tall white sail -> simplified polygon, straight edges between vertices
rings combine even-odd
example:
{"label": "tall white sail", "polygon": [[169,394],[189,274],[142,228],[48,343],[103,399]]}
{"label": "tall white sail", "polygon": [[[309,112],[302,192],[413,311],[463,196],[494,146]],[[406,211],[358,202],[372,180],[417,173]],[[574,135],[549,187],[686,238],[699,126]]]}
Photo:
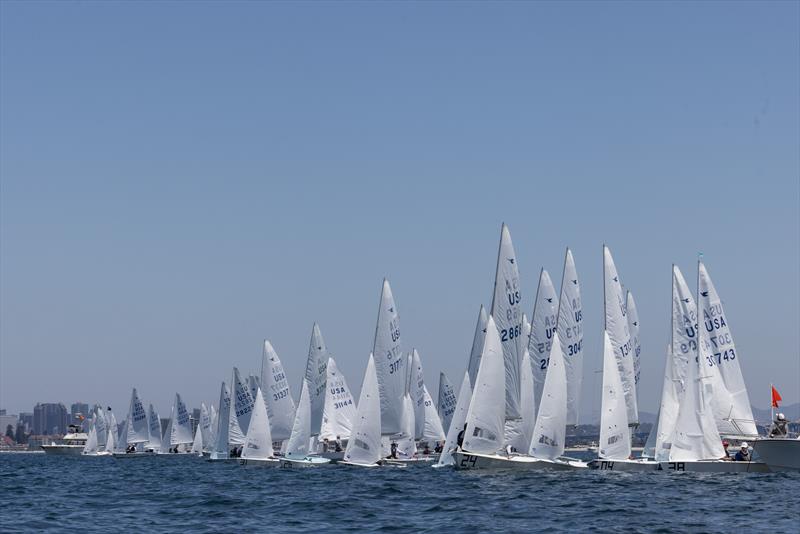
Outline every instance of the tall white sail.
{"label": "tall white sail", "polygon": [[550,356],[550,360],[534,429],[530,449],[530,455],[542,459],[553,460],[563,455],[565,446],[567,407],[567,388],[565,367],[563,353],[558,332],[553,338]]}
{"label": "tall white sail", "polygon": [[207,448],[211,441],[212,433],[212,425],[211,416],[205,404],[201,402],[200,419],[198,423],[198,426],[201,430],[203,445]]}
{"label": "tall white sail", "polygon": [[471,383],[474,383],[480,364],[480,359],[482,352],[488,319],[488,315],[482,304],[480,308],[473,338],[468,366],[468,371]]}
{"label": "tall white sail", "polygon": [[305,374],[305,378],[308,382],[309,388],[309,396],[311,415],[311,431],[313,435],[319,434],[324,410],[326,382],[326,368],[330,355],[318,325],[314,323],[311,336]]}
{"label": "tall white sail", "polygon": [[309,446],[311,435],[311,411],[309,381],[305,378],[302,385],[301,392],[297,407],[291,435],[286,448],[286,456],[292,458],[304,458],[309,452]]}
{"label": "tall white sail", "polygon": [[156,452],[160,452],[162,447],[161,425],[159,415],[151,403],[149,406],[148,422],[149,428],[149,447],[153,449]]}
{"label": "tall white sail", "polygon": [[732,417],[734,410],[734,400],[724,383],[721,373],[714,354],[709,334],[702,325],[698,325],[698,357],[701,362],[701,375],[707,379],[704,384],[706,397],[707,396],[715,418],[718,432],[725,436],[738,436],[741,432]]}
{"label": "tall white sail", "polygon": [[631,340],[627,317],[626,303],[621,283],[609,248],[603,245],[604,262],[604,289],[605,329],[611,341],[620,371],[626,401],[628,421],[629,425],[638,425],[638,411],[633,359],[633,345]]}
{"label": "tall white sail", "polygon": [[229,414],[227,418],[228,422],[228,438],[229,444],[238,445],[244,445],[246,437],[240,425],[235,411],[236,409],[235,402],[227,385],[224,385],[226,392],[226,397],[230,407]]}
{"label": "tall white sail", "polygon": [[188,444],[193,442],[193,438],[191,428],[191,424],[188,411],[185,404],[178,393],[176,393],[174,405],[172,428],[170,439],[170,444],[173,446],[180,444]]}
{"label": "tall white sail", "polygon": [[438,462],[439,465],[452,465],[454,462],[452,452],[456,450],[458,434],[463,430],[466,431],[466,421],[472,394],[472,390],[469,377],[469,372],[466,372],[462,381],[458,396],[454,413],[447,433],[444,447]]}
{"label": "tall white sail", "polygon": [[200,425],[198,425],[196,429],[194,438],[193,439],[191,448],[190,452],[194,454],[202,454],[203,449],[203,445],[202,432]]}
{"label": "tall white sail", "polygon": [[212,458],[217,459],[228,458],[229,452],[230,431],[231,409],[231,401],[229,392],[224,381],[221,384],[219,404],[219,410],[217,418],[217,429],[215,432],[215,441],[212,452]]}
{"label": "tall white sail", "polygon": [[249,429],[249,424],[254,407],[254,399],[250,392],[249,386],[242,378],[238,369],[234,366],[233,371],[233,405],[235,417],[242,432],[246,435]]}
{"label": "tall white sail", "polygon": [[93,425],[89,432],[87,440],[84,446],[83,453],[89,455],[98,453],[98,439],[96,427]]}
{"label": "tall white sail", "polygon": [[319,440],[349,439],[351,435],[353,426],[356,416],[356,406],[350,389],[343,374],[339,370],[333,357],[329,357],[326,369],[326,391],[322,422]]}
{"label": "tall white sail", "polygon": [[210,409],[210,420],[211,428],[209,436],[209,440],[207,444],[208,450],[213,450],[217,440],[218,422],[218,413],[215,407],[212,403]]}
{"label": "tall white sail", "polygon": [[399,433],[402,413],[402,399],[406,389],[406,358],[402,351],[399,323],[399,316],[388,280],[384,279],[382,288],[374,341],[373,351],[380,395],[381,417],[381,433],[385,435],[391,435]]}
{"label": "tall white sail", "polygon": [[261,387],[260,378],[256,376],[251,374],[246,378],[246,384],[250,392],[252,399],[256,398],[258,388]]}
{"label": "tall white sail", "polygon": [[413,348],[411,356],[411,378],[408,389],[411,400],[413,404],[415,429],[414,436],[417,439],[421,439],[424,430],[425,422],[424,390],[425,392],[424,375],[420,356],[416,349]]}
{"label": "tall white sail", "polygon": [[626,298],[627,317],[633,350],[634,380],[638,390],[638,386],[640,378],[640,369],[641,347],[639,332],[640,328],[639,321],[638,312],[633,295],[631,291],[627,291]]}
{"label": "tall white sail", "polygon": [[98,444],[98,449],[103,450],[107,441],[108,429],[108,424],[106,420],[102,410],[98,407],[95,413],[95,423],[94,427],[96,428]]}
{"label": "tall white sail", "polygon": [[172,430],[175,417],[175,407],[173,403],[170,412],[170,417],[163,437],[166,442],[165,444],[170,448],[173,446],[172,441],[173,432]]}
{"label": "tall white sail", "polygon": [[565,257],[558,311],[558,322],[557,329],[563,352],[567,385],[567,424],[574,425],[578,424],[578,418],[582,380],[583,360],[582,343],[583,339],[582,320],[582,310],[580,286],[572,253],[568,248]]}
{"label": "tall white sail", "polygon": [[732,398],[732,412],[730,417],[737,428],[739,434],[756,436],[757,432],[747,391],[741,370],[740,353],[736,351],[728,320],[719,296],[704,264],[700,262],[698,266],[699,280],[699,296],[701,328],[704,328],[711,345],[712,356],[719,369],[723,381]]}
{"label": "tall white sail", "polygon": [[533,373],[535,406],[539,406],[548,365],[552,342],[557,326],[558,300],[554,286],[547,271],[542,269],[540,273],[533,310],[528,348]]}
{"label": "tall white sail", "polygon": [[121,426],[118,438],[115,444],[114,452],[121,452],[125,451],[129,443],[128,438],[130,430],[130,413],[126,418],[124,423]]}
{"label": "tall white sail", "polygon": [[410,395],[406,394],[403,398],[403,411],[401,419],[401,430],[400,437],[396,439],[397,448],[397,452],[400,457],[409,458],[413,457],[416,453],[415,430],[415,407]]}
{"label": "tall white sail", "polygon": [[108,428],[106,444],[105,450],[112,452],[116,450],[117,446],[118,438],[118,424],[113,412],[109,411],[108,418]]}
{"label": "tall white sail", "polygon": [[445,438],[445,433],[443,427],[432,398],[426,386],[423,386],[424,423],[422,432],[421,439],[429,441],[443,441]]}
{"label": "tall white sail", "polygon": [[599,449],[598,456],[603,459],[614,460],[624,460],[629,458],[631,451],[630,429],[628,425],[626,402],[618,365],[608,333],[604,331],[603,336],[603,377]]}
{"label": "tall white sail", "polygon": [[274,453],[267,410],[261,389],[258,389],[252,416],[248,430],[244,446],[242,450],[241,457],[247,459],[264,459],[273,457]]}
{"label": "tall white sail", "polygon": [[505,401],[505,369],[503,349],[497,327],[491,315],[487,324],[487,329],[481,361],[466,420],[467,426],[463,442],[463,449],[470,452],[493,454],[500,450],[504,445]]}
{"label": "tall white sail", "polygon": [[441,421],[442,425],[446,432],[449,431],[450,425],[456,406],[457,398],[453,387],[444,372],[440,372],[438,395],[437,411]]}
{"label": "tall white sail", "polygon": [[523,352],[523,358],[521,368],[521,394],[522,424],[520,428],[520,436],[518,450],[524,452],[529,450],[536,421],[536,405],[534,393],[534,383],[532,365],[531,367],[529,351],[526,347]]}
{"label": "tall white sail", "polygon": [[290,392],[283,365],[270,342],[265,339],[262,361],[261,377],[262,393],[265,397],[271,429],[272,438],[276,441],[283,441],[290,437],[294,419],[295,404]]}
{"label": "tall white sail", "polygon": [[127,439],[128,444],[143,443],[149,441],[149,434],[146,413],[143,404],[138,395],[136,388],[133,388],[128,416],[129,424]]}
{"label": "tall white sail", "polygon": [[518,351],[518,337],[522,335],[522,320],[521,297],[518,266],[508,227],[503,223],[501,230],[501,237],[498,255],[492,304],[490,313],[496,324],[503,350],[505,371],[505,418],[512,420],[521,418],[520,397],[520,382],[519,382],[521,355]]}
{"label": "tall white sail", "polygon": [[370,354],[363,381],[351,437],[348,442],[345,454],[345,461],[363,464],[373,464],[379,461],[381,457],[381,400],[375,363],[372,353]]}

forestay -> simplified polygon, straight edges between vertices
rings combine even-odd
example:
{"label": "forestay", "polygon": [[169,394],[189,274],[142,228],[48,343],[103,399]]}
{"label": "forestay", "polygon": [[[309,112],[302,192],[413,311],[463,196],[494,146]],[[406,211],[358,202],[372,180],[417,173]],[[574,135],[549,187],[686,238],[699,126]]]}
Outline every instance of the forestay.
{"label": "forestay", "polygon": [[533,308],[528,349],[533,373],[535,406],[538,406],[540,402],[549,360],[553,337],[556,331],[558,303],[556,292],[547,270],[541,269]]}
{"label": "forestay", "polygon": [[290,437],[294,420],[295,405],[289,389],[289,385],[285,375],[284,368],[276,352],[270,342],[265,339],[263,353],[261,374],[262,394],[265,398],[271,429],[272,438],[276,441],[283,441]]}
{"label": "forestay", "polygon": [[310,426],[312,434],[319,434],[322,422],[325,401],[326,379],[326,369],[330,355],[318,325],[314,323],[311,336],[305,374],[305,378],[308,382],[309,390],[310,414],[311,412]]}
{"label": "forestay", "polygon": [[399,316],[388,280],[384,279],[382,288],[372,354],[375,359],[375,365],[380,395],[381,427],[381,433],[385,435],[399,434],[402,414],[402,399],[406,390],[406,358],[402,351],[399,323]]}
{"label": "forestay", "polygon": [[308,455],[311,436],[311,410],[309,384],[308,380],[304,378],[296,411],[292,431],[286,447],[286,456],[290,458],[303,458]]}
{"label": "forestay", "polygon": [[453,387],[444,372],[440,372],[438,395],[437,411],[444,430],[449,433],[450,424],[456,407],[457,398]]}
{"label": "forestay", "polygon": [[473,338],[468,366],[468,372],[471,383],[474,383],[480,364],[480,358],[482,353],[486,331],[486,327],[488,320],[488,315],[483,305],[480,308]]}
{"label": "forestay", "polygon": [[373,355],[370,354],[363,381],[351,438],[349,439],[345,453],[345,461],[360,464],[375,464],[381,459],[381,402],[375,364]]}
{"label": "forestay", "polygon": [[274,453],[267,410],[260,387],[257,392],[253,413],[248,430],[244,446],[242,450],[241,457],[247,459],[265,459],[273,457]]}
{"label": "forestay", "polygon": [[567,407],[566,375],[562,348],[558,332],[553,339],[550,355],[550,360],[543,390],[541,402],[538,408],[538,412],[530,448],[530,455],[540,459],[553,460],[563,455],[565,446]]}
{"label": "forestay", "polygon": [[599,447],[598,455],[600,459],[613,460],[623,460],[628,459],[631,453],[631,443],[624,392],[617,362],[608,334],[604,330],[603,337],[603,376]]}
{"label": "forestay", "polygon": [[565,257],[558,311],[558,319],[557,330],[562,347],[565,366],[567,393],[567,424],[574,425],[578,423],[580,396],[582,381],[583,358],[582,345],[583,338],[582,321],[582,311],[580,287],[572,253],[567,248]]}
{"label": "forestay", "polygon": [[490,316],[488,320],[486,336],[479,369],[466,420],[467,425],[462,448],[468,452],[494,454],[503,447],[504,437],[505,407],[505,370],[503,348],[494,318]]}
{"label": "forestay", "polygon": [[723,382],[732,398],[732,412],[730,416],[741,435],[756,436],[757,432],[747,391],[740,367],[741,363],[740,355],[736,350],[728,321],[720,298],[704,264],[700,261],[698,266],[699,280],[699,298],[702,326],[708,335],[711,346],[713,359],[718,366]]}
{"label": "forestay", "polygon": [[319,439],[334,440],[338,438],[349,439],[356,415],[356,406],[350,389],[343,374],[339,371],[334,359],[330,356],[326,370],[326,392],[322,424]]}
{"label": "forestay", "polygon": [[490,314],[496,324],[503,350],[505,379],[505,419],[521,419],[520,396],[520,383],[519,379],[521,355],[518,351],[518,337],[522,335],[522,322],[521,297],[518,266],[508,227],[503,223],[501,231],[501,238],[498,253],[497,263],[492,304]]}
{"label": "forestay", "polygon": [[626,304],[622,287],[609,247],[603,245],[604,261],[604,291],[605,329],[611,341],[620,371],[626,401],[628,424],[633,426],[638,425],[638,412],[633,360],[633,350],[627,318]]}

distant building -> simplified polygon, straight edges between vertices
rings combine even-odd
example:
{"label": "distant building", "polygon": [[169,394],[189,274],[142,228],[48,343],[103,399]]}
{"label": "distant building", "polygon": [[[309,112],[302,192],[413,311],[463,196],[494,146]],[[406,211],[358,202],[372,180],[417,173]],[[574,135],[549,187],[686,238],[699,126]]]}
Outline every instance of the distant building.
{"label": "distant building", "polygon": [[20,412],[19,417],[19,424],[23,426],[26,433],[32,432],[33,428],[33,413],[27,412]]}
{"label": "distant building", "polygon": [[68,414],[65,406],[61,403],[39,403],[34,407],[33,418],[33,432],[38,435],[61,434],[65,434],[67,426]]}
{"label": "distant building", "polygon": [[89,418],[89,405],[86,403],[76,402],[71,405],[70,416],[69,424],[81,424],[82,422],[79,416],[81,416],[85,418]]}
{"label": "distant building", "polygon": [[[18,423],[18,417],[15,415],[7,415],[3,413],[0,416],[0,434],[5,435],[7,431],[7,427],[10,425],[12,429],[12,433],[15,433]],[[3,409],[2,412],[5,412]]]}

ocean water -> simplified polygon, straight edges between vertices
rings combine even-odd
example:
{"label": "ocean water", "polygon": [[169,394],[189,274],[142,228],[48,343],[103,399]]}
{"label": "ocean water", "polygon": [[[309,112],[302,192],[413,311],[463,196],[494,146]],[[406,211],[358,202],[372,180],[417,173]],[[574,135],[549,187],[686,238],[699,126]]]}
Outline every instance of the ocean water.
{"label": "ocean water", "polygon": [[75,530],[106,533],[127,531],[148,532],[422,532],[574,532],[580,530],[642,532],[797,532],[800,521],[800,473],[744,474],[630,473],[585,470],[577,472],[462,472],[416,465],[403,469],[359,469],[339,467],[298,470],[270,468],[244,468],[235,464],[211,463],[195,457],[158,457],[124,460],[102,457],[54,457],[41,454],[0,454],[0,531],[7,533]]}

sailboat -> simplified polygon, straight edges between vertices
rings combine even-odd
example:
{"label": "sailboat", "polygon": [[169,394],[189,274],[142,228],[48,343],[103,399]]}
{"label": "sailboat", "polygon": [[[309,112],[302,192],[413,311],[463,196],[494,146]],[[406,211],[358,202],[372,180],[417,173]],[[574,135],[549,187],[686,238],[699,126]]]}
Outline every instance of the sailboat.
{"label": "sailboat", "polygon": [[330,464],[330,459],[309,455],[309,444],[311,436],[311,409],[309,381],[304,378],[293,425],[292,432],[287,444],[285,456],[279,459],[281,468],[301,468]]}
{"label": "sailboat", "polygon": [[528,349],[534,383],[534,406],[538,406],[541,401],[541,397],[548,366],[553,337],[556,332],[558,307],[558,298],[549,274],[545,269],[541,269],[532,313],[531,328],[528,345]]}
{"label": "sailboat", "polygon": [[116,449],[114,452],[114,458],[131,458],[150,455],[153,453],[144,450],[144,446],[149,440],[149,433],[146,413],[142,402],[138,395],[136,388],[133,388],[127,417],[119,441],[116,445]]}
{"label": "sailboat", "polygon": [[338,464],[359,467],[378,467],[384,463],[381,459],[382,448],[381,443],[381,409],[382,405],[377,374],[374,358],[370,353],[359,398],[352,434],[345,451],[344,460]]}
{"label": "sailboat", "polygon": [[96,427],[93,423],[88,435],[86,442],[83,449],[81,453],[82,455],[97,456],[98,454],[98,437]]}
{"label": "sailboat", "polygon": [[309,344],[309,351],[306,365],[305,378],[308,382],[310,411],[311,416],[310,421],[311,436],[319,436],[321,428],[324,410],[327,373],[327,366],[330,354],[317,323],[314,323]]}
{"label": "sailboat", "polygon": [[580,287],[574,260],[571,250],[567,248],[565,255],[558,309],[557,330],[562,349],[566,381],[567,399],[567,408],[566,425],[577,425],[582,381],[583,361],[582,343],[583,339],[582,320],[582,309]]}
{"label": "sailboat", "polygon": [[203,453],[203,443],[202,430],[200,425],[197,426],[191,448],[189,452],[192,454],[202,457]]}
{"label": "sailboat", "polygon": [[271,435],[274,442],[281,442],[288,439],[291,435],[295,414],[295,405],[289,387],[284,368],[278,355],[269,341],[265,340],[262,354],[261,383],[262,393],[265,397],[267,412],[269,418]]}
{"label": "sailboat", "polygon": [[382,287],[372,353],[374,358],[372,366],[375,370],[380,401],[380,427],[381,435],[392,436],[399,434],[403,408],[403,397],[406,391],[407,373],[407,357],[402,351],[398,312],[388,280],[384,278]]}
{"label": "sailboat", "polygon": [[437,411],[445,434],[449,431],[451,421],[456,408],[457,398],[452,384],[447,377],[444,372],[440,372],[438,394]]}
{"label": "sailboat", "polygon": [[254,408],[248,429],[245,443],[241,453],[241,464],[246,466],[275,467],[279,466],[279,461],[274,455],[273,443],[266,404],[263,397],[262,390],[258,388]]}
{"label": "sailboat", "polygon": [[194,439],[192,435],[191,424],[188,411],[185,404],[182,400],[180,394],[176,393],[172,410],[168,431],[165,435],[169,440],[169,453],[186,453],[190,449]]}
{"label": "sailboat", "polygon": [[147,448],[156,453],[161,452],[162,445],[161,424],[158,414],[151,403],[149,406],[148,417],[149,439]]}
{"label": "sailboat", "polygon": [[603,337],[603,376],[600,433],[600,439],[598,451],[598,459],[589,462],[589,467],[604,470],[629,471],[651,471],[658,468],[658,462],[645,459],[630,459],[631,449],[630,427],[628,425],[626,402],[619,369],[609,335],[604,330]]}
{"label": "sailboat", "polygon": [[231,415],[231,402],[230,393],[224,381],[223,381],[220,388],[219,411],[217,417],[217,426],[214,435],[215,439],[209,455],[209,461],[236,461],[236,458],[232,458],[230,454],[230,445],[234,443],[232,440],[233,436],[231,431],[233,427],[232,423],[236,420]]}
{"label": "sailboat", "polygon": [[[356,405],[349,387],[344,376],[339,370],[333,357],[329,357],[326,368],[326,386],[322,420],[319,438],[320,443],[324,445],[347,442],[350,438],[356,416]],[[344,458],[344,450],[338,451],[329,449],[320,452],[321,456],[331,459],[340,460]]]}
{"label": "sailboat", "polygon": [[204,402],[201,402],[200,419],[198,423],[198,427],[201,431],[202,453],[208,450],[209,446],[212,442],[212,437],[213,433],[212,428],[212,417],[207,408]]}
{"label": "sailboat", "polygon": [[472,389],[470,381],[469,372],[466,371],[459,392],[452,418],[446,437],[445,443],[441,454],[437,463],[434,467],[442,467],[454,464],[453,452],[457,450],[457,443],[458,435],[462,430],[466,432],[466,421],[469,409],[472,393]]}
{"label": "sailboat", "polygon": [[98,404],[93,417],[94,419],[94,423],[93,427],[97,434],[97,442],[98,442],[96,455],[102,456],[111,455],[112,451],[107,448],[107,444],[109,431],[109,423],[106,419],[102,409]]}

